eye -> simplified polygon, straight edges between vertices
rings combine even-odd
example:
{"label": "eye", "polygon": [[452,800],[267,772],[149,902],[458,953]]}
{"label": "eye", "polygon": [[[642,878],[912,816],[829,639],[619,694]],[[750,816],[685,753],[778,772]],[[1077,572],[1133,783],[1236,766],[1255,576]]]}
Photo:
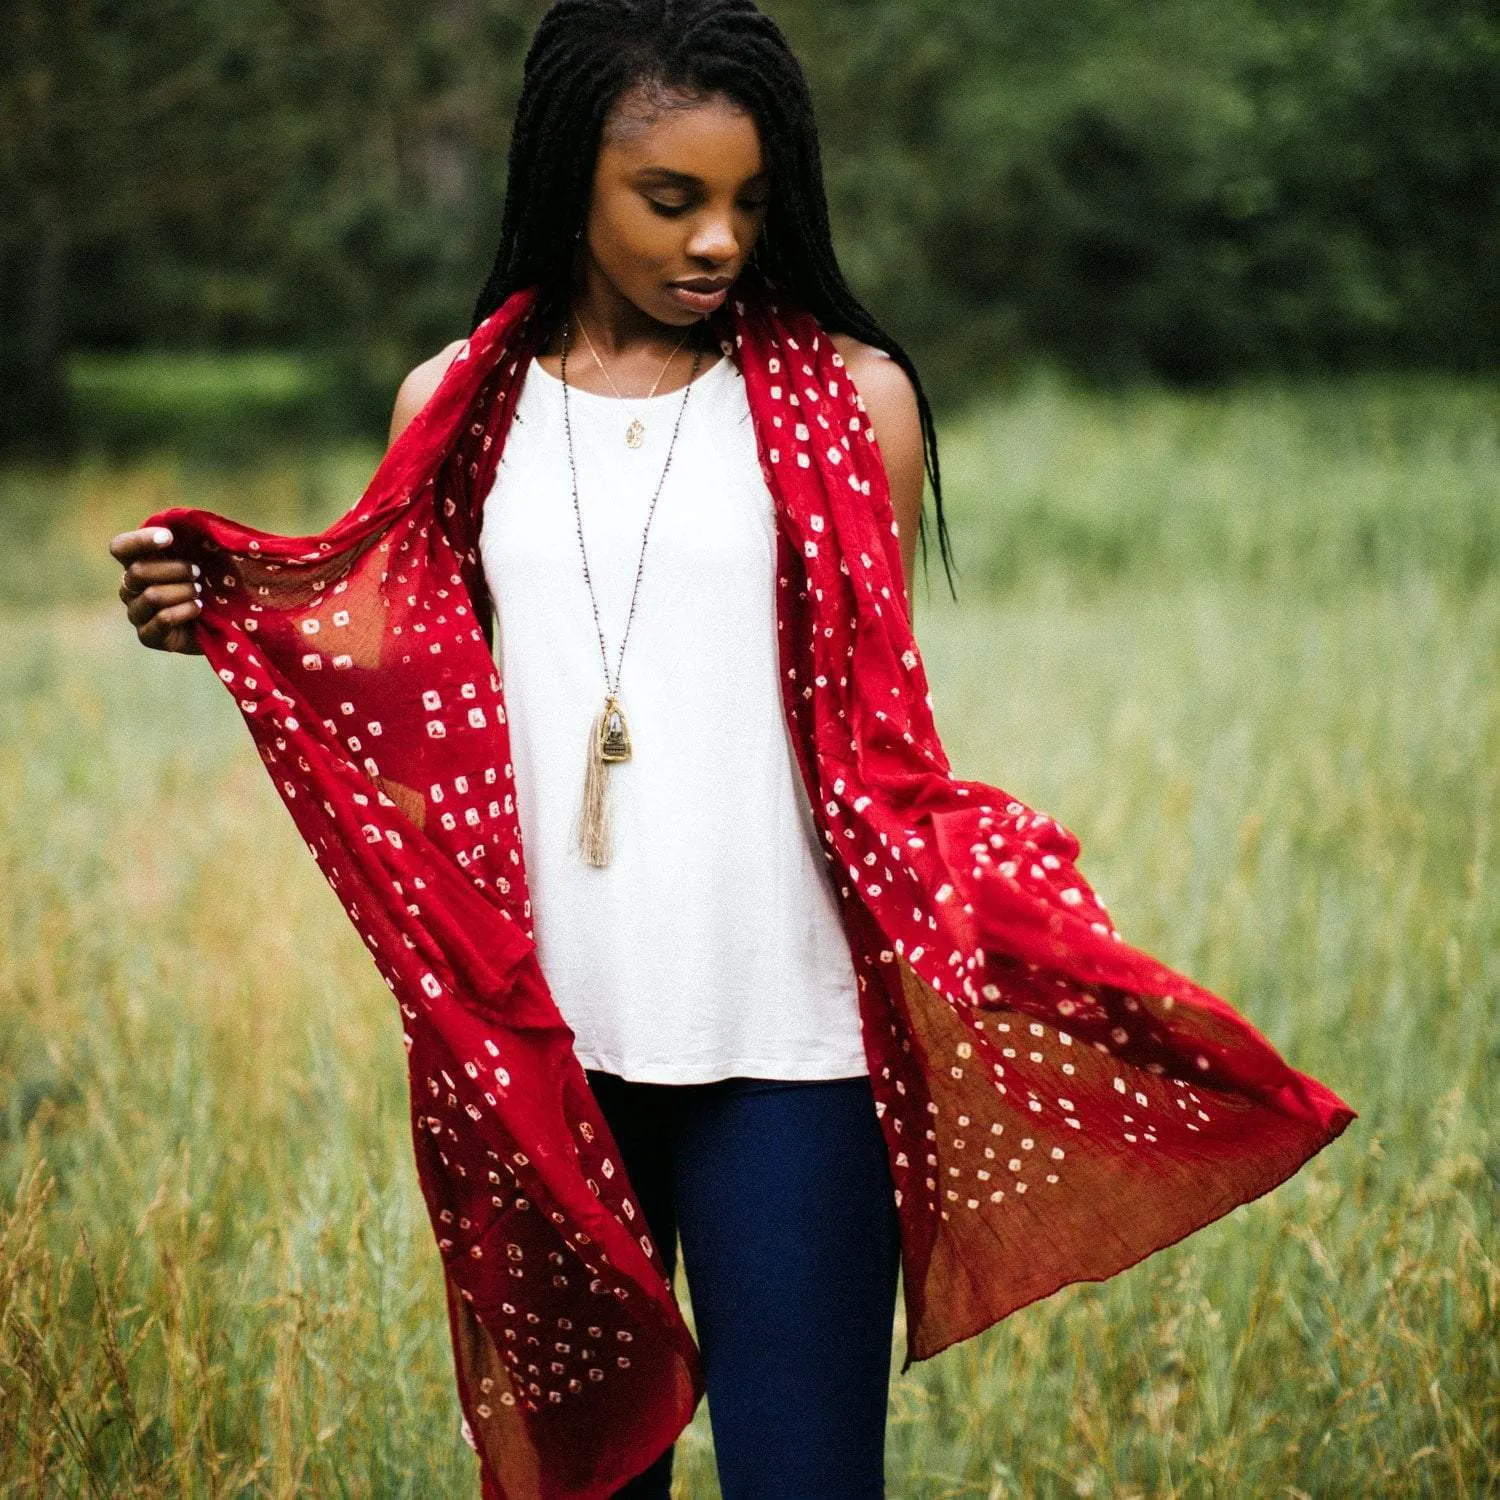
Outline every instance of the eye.
{"label": "eye", "polygon": [[677,217],[687,211],[688,204],[667,204],[651,198],[646,199],[653,212],[664,217]]}

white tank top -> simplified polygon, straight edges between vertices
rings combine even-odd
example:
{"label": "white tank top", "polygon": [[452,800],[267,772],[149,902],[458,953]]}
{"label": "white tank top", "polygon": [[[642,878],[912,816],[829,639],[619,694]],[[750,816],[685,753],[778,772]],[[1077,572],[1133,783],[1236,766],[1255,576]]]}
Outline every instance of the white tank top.
{"label": "white tank top", "polygon": [[[496,605],[496,656],[503,680],[536,954],[584,1065],[641,1081],[694,1084],[736,1075],[811,1080],[867,1074],[852,958],[781,706],[775,611],[776,547],[774,503],[760,469],[743,376],[726,356],[694,380],[653,518],[618,685],[633,755],[608,767],[612,857],[604,868],[589,866],[575,846],[590,728],[606,696],[603,658],[582,565],[563,422],[562,381],[535,361],[529,366],[481,526],[480,561]],[[651,498],[662,471],[683,391],[625,401],[568,387],[584,542],[612,676],[616,669]],[[623,437],[637,414],[645,423],[644,442],[633,450]]]}

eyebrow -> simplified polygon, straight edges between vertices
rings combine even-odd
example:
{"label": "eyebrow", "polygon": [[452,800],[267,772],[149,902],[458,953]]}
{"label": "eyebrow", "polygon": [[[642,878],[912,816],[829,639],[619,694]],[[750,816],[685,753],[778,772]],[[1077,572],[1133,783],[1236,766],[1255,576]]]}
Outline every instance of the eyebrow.
{"label": "eyebrow", "polygon": [[[703,186],[702,179],[690,174],[680,172],[661,166],[648,166],[638,170],[637,178],[650,178],[659,180],[668,185],[686,188],[694,188]],[[764,169],[745,180],[744,186],[757,184],[770,177],[769,169]]]}

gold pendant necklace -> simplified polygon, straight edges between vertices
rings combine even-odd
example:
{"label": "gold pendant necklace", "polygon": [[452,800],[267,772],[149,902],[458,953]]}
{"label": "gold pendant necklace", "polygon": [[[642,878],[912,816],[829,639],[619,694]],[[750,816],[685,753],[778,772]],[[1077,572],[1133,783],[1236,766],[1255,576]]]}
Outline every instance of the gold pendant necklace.
{"label": "gold pendant necklace", "polygon": [[[625,400],[599,355],[581,318],[575,314],[578,324],[593,357],[617,399]],[[639,416],[633,416],[625,431],[625,442],[628,447],[638,450],[644,442],[645,426]],[[682,348],[690,331],[691,325],[669,356],[646,399],[650,400],[655,396],[657,388],[675,356]]]}

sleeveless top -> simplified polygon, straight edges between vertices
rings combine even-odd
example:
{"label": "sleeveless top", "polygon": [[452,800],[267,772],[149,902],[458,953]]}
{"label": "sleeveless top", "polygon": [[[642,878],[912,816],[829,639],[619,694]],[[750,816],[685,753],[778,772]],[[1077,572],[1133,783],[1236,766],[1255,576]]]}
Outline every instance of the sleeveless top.
{"label": "sleeveless top", "polygon": [[[651,523],[618,689],[630,736],[632,757],[606,768],[613,851],[607,867],[589,866],[575,843],[592,723],[607,693],[599,628],[615,673],[640,557],[642,532],[684,396],[682,389],[637,401],[568,388],[583,537],[600,618],[597,627],[583,571],[563,420],[563,381],[532,360],[481,521],[480,562],[496,608],[496,658],[502,675],[536,956],[585,1066],[640,1081],[691,1084],[735,1076],[816,1080],[867,1074],[853,961],[782,709],[775,619],[776,533],[774,503],[761,471],[743,376],[725,355],[694,381]],[[643,444],[632,450],[623,435],[636,414],[646,423]]]}

